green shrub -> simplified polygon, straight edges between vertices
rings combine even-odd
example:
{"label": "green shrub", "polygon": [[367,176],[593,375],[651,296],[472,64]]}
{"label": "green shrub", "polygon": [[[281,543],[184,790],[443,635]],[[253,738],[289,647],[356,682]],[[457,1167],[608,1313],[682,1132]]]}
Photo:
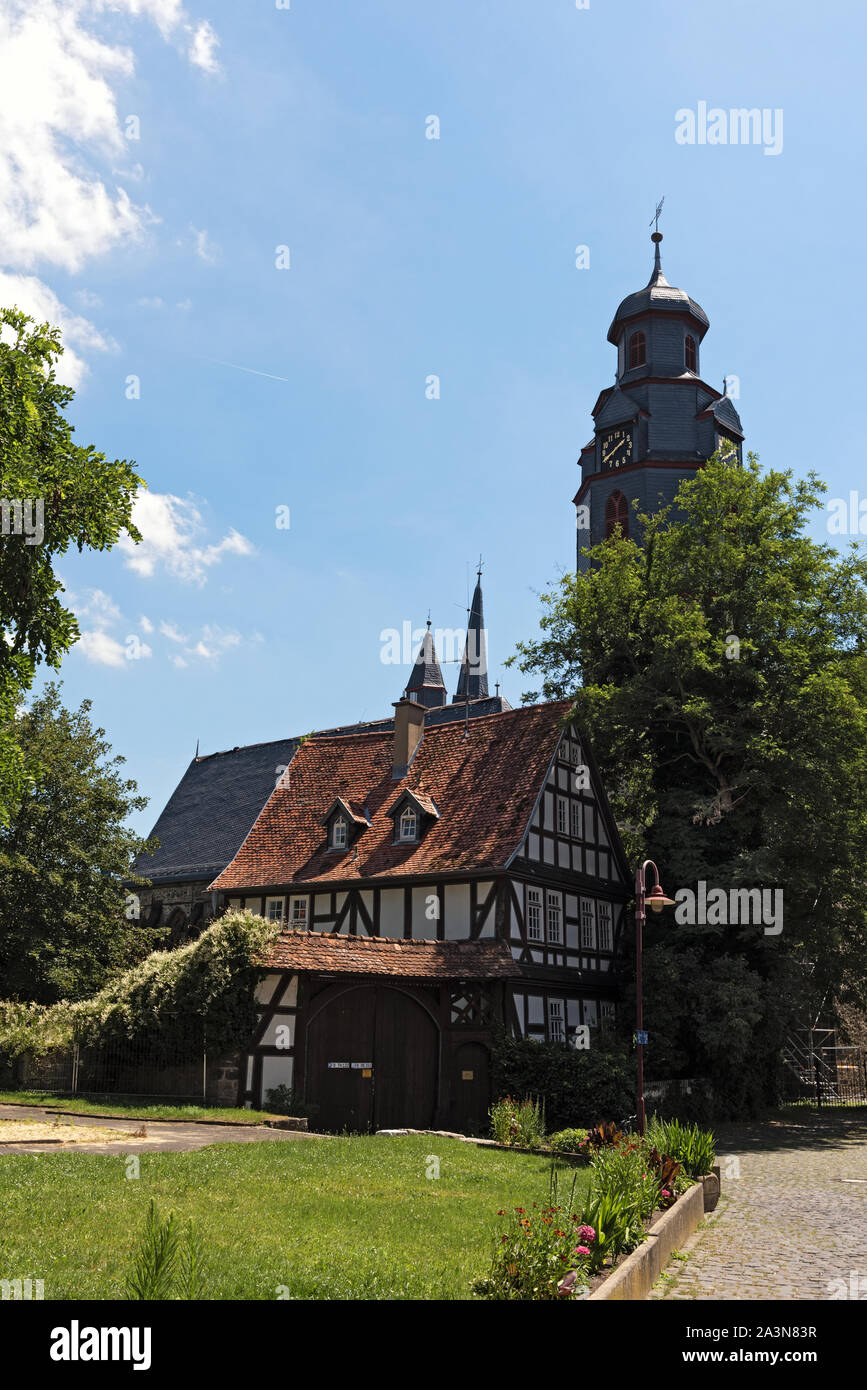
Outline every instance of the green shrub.
{"label": "green shrub", "polygon": [[579,1153],[587,1147],[588,1130],[577,1128],[567,1128],[549,1136],[548,1143],[554,1153]]}
{"label": "green shrub", "polygon": [[170,952],[158,951],[111,982],[89,1000],[43,1006],[0,1001],[0,1056],[11,1059],[25,1052],[40,1056],[56,1049],[68,1049],[74,1041],[85,1047],[146,1042],[151,1055],[162,1053],[170,1061],[187,1050],[201,1050],[204,1039],[210,1052],[217,1053],[239,1047],[248,1036],[254,1021],[253,991],[262,969],[257,963],[278,929],[250,912],[232,911],[212,923],[195,942]]}
{"label": "green shrub", "polygon": [[319,1106],[301,1101],[292,1089],[282,1084],[274,1088],[268,1090],[265,1097],[266,1109],[275,1114],[284,1115],[299,1118],[312,1117],[319,1111]]}
{"label": "green shrub", "polygon": [[634,1109],[634,1061],[623,1043],[610,1034],[593,1034],[593,1047],[585,1051],[578,1051],[563,1043],[542,1043],[529,1039],[518,1039],[501,1035],[495,1042],[492,1055],[492,1078],[494,1095],[535,1095],[543,1102],[548,1125],[554,1130],[593,1122],[600,1116],[620,1119]]}
{"label": "green shrub", "polygon": [[678,1120],[663,1121],[654,1116],[646,1128],[646,1142],[679,1163],[685,1174],[693,1179],[710,1173],[715,1161],[715,1137],[713,1133],[696,1125],[684,1125]]}
{"label": "green shrub", "polygon": [[537,1099],[528,1096],[520,1102],[514,1101],[510,1095],[499,1099],[489,1110],[492,1137],[502,1144],[531,1148],[541,1148],[545,1140],[545,1127],[544,1108]]}

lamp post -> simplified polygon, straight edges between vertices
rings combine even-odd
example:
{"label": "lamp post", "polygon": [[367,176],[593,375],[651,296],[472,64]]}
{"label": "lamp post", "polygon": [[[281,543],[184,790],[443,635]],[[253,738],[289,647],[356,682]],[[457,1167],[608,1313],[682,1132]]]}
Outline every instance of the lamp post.
{"label": "lamp post", "polygon": [[[654,862],[648,859],[637,869],[635,884],[636,908],[635,916],[636,928],[636,994],[637,1000],[636,1021],[637,1073],[637,1123],[639,1136],[645,1134],[645,1116],[643,1050],[646,1039],[643,1028],[643,981],[642,970],[643,930],[646,919],[646,904],[657,914],[664,906],[674,905],[674,901],[666,896],[660,884],[658,869]],[[646,886],[646,871],[650,867],[654,875],[654,884],[648,893]]]}

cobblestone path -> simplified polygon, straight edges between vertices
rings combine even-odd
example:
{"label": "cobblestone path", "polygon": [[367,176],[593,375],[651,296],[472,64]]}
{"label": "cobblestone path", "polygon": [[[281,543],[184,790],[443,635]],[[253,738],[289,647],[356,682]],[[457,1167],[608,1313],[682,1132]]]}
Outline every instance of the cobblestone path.
{"label": "cobblestone path", "polygon": [[672,1263],[649,1297],[686,1300],[829,1299],[832,1295],[867,1298],[867,1116],[863,1110],[818,1114],[806,1111],[776,1123],[719,1127],[717,1153],[721,1164],[723,1199],[683,1249],[689,1259]]}

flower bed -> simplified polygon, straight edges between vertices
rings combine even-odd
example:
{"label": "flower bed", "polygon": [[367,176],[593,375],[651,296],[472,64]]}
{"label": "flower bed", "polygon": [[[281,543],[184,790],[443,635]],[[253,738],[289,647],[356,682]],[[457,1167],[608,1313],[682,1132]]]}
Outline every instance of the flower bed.
{"label": "flower bed", "polygon": [[[497,1213],[505,1222],[495,1246],[488,1275],[474,1284],[474,1292],[482,1298],[497,1300],[538,1300],[585,1299],[593,1295],[619,1264],[636,1250],[680,1197],[694,1188],[696,1175],[688,1174],[677,1157],[661,1152],[651,1140],[665,1136],[665,1126],[655,1126],[645,1138],[621,1133],[613,1124],[596,1125],[579,1144],[588,1152],[592,1171],[589,1197],[580,1212],[574,1209],[575,1180],[568,1196],[563,1201],[556,1153],[552,1165],[550,1201],[546,1207],[518,1208]],[[695,1165],[713,1158],[713,1137],[686,1131],[670,1135]]]}

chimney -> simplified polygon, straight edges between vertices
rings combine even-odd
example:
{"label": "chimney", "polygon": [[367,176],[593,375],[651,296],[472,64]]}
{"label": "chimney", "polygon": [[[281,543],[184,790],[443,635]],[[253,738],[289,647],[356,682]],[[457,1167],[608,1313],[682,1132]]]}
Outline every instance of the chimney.
{"label": "chimney", "polygon": [[392,780],[402,779],[423,737],[425,707],[418,701],[405,697],[393,705],[395,712],[394,727]]}

